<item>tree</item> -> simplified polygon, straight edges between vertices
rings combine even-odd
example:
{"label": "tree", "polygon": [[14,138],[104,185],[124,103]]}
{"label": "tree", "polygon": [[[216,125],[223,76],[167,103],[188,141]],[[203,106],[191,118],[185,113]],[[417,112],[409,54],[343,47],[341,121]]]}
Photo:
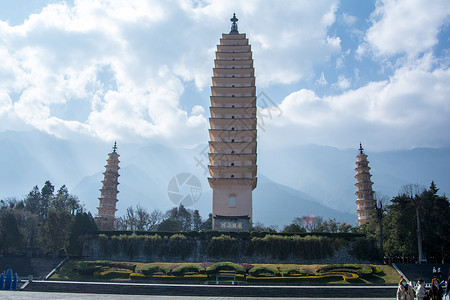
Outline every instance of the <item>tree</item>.
{"label": "tree", "polygon": [[323,217],[319,216],[310,215],[308,216],[297,217],[291,222],[301,228],[303,228],[308,232],[318,232],[321,227],[322,229],[323,221]]}
{"label": "tree", "polygon": [[0,216],[0,248],[4,255],[8,255],[12,251],[23,245],[23,237],[19,230],[16,219],[14,215],[10,209],[2,209]]}
{"label": "tree", "polygon": [[303,227],[301,227],[293,223],[292,224],[285,226],[282,232],[287,233],[306,233],[306,229]]}
{"label": "tree", "polygon": [[198,231],[202,230],[201,229],[202,223],[202,219],[199,213],[199,210],[195,210],[192,215],[193,226],[193,230]]}
{"label": "tree", "polygon": [[157,230],[158,225],[160,224],[163,219],[163,214],[160,210],[156,209],[150,213],[149,218],[148,229],[149,231],[153,231]]}
{"label": "tree", "polygon": [[182,224],[181,222],[174,219],[169,218],[164,220],[159,224],[158,229],[160,231],[182,231]]}
{"label": "tree", "polygon": [[73,255],[80,256],[82,253],[82,244],[81,237],[84,235],[91,234],[98,230],[98,227],[95,220],[91,214],[91,213],[82,212],[78,212],[75,216],[70,231],[68,241],[68,251],[67,249],[68,254]]}
{"label": "tree", "polygon": [[437,194],[439,190],[436,186],[434,182],[432,182],[429,189],[422,194],[421,217],[422,222],[423,246],[426,254],[430,257],[440,258],[443,261],[450,258],[450,255],[448,249],[450,249],[450,231],[447,229],[450,228],[450,204],[448,199],[445,195],[441,197]]}
{"label": "tree", "polygon": [[29,192],[29,193],[27,197],[25,199],[25,209],[31,212],[36,214],[39,212],[41,203],[41,194],[39,189],[37,185]]}
{"label": "tree", "polygon": [[54,191],[54,187],[51,183],[51,182],[47,180],[41,190],[41,199],[39,208],[38,212],[38,216],[39,216],[41,220],[45,220],[50,203],[53,199],[54,195],[53,196]]}
{"label": "tree", "polygon": [[201,231],[210,230],[212,229],[212,213],[209,213],[208,218],[204,221],[203,222],[201,226]]}
{"label": "tree", "polygon": [[60,211],[66,211],[70,213],[70,214],[74,216],[77,212],[81,212],[82,209],[77,196],[76,196],[69,194],[67,187],[64,185],[62,186],[61,186],[53,200],[50,204],[50,207]]}
{"label": "tree", "polygon": [[40,230],[41,244],[44,250],[53,252],[53,257],[57,257],[58,251],[68,246],[68,239],[71,227],[72,221],[72,217],[70,213],[65,211],[58,211],[54,209],[50,209],[46,215],[45,221]]}
{"label": "tree", "polygon": [[420,214],[422,203],[422,196],[426,190],[417,184],[410,184],[403,186],[403,190],[404,194],[408,197],[413,204],[415,209],[416,214],[417,230],[417,236],[418,250],[419,262],[423,261],[424,259],[422,244],[422,238],[421,221]]}

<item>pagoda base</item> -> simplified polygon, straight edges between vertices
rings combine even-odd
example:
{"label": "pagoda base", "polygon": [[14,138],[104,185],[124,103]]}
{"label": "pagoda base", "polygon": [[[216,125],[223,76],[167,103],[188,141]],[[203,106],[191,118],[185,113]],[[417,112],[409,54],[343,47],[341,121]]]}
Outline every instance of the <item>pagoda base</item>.
{"label": "pagoda base", "polygon": [[213,216],[213,229],[216,230],[239,231],[250,231],[251,227],[250,217],[248,216],[228,216],[217,215]]}

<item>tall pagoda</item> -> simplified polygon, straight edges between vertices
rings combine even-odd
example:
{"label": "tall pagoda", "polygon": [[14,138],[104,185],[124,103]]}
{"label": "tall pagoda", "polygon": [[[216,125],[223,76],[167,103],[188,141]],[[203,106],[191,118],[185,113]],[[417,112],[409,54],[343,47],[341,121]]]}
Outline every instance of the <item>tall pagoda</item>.
{"label": "tall pagoda", "polygon": [[118,187],[119,168],[119,156],[120,156],[117,152],[117,145],[115,141],[113,148],[113,151],[108,154],[107,164],[106,164],[105,168],[103,184],[102,188],[100,189],[101,193],[99,200],[100,201],[98,209],[97,222],[101,230],[113,230],[115,218],[116,206],[117,201]]}
{"label": "tall pagoda", "polygon": [[376,207],[376,202],[374,199],[374,192],[372,189],[373,182],[371,180],[370,168],[368,164],[367,156],[364,152],[362,145],[360,144],[359,154],[355,157],[357,158],[355,171],[356,171],[355,179],[356,177],[357,181],[355,185],[357,188],[356,194],[357,198],[356,203],[357,204],[358,224],[361,225],[370,220],[374,211]]}
{"label": "tall pagoda", "polygon": [[245,34],[239,33],[236,15],[233,14],[231,29],[228,34],[223,34],[217,47],[216,56],[214,63],[211,92],[210,123],[209,162],[210,160],[209,171],[211,176],[208,180],[213,192],[213,229],[222,230],[250,230],[252,222],[252,192],[256,187],[257,183],[256,148],[257,126],[256,113],[256,93],[255,80],[251,48]]}

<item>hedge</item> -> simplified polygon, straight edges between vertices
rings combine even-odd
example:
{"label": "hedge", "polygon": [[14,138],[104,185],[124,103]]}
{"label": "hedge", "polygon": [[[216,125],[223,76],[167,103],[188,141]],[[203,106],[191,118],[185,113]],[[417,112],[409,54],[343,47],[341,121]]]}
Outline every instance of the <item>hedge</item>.
{"label": "hedge", "polygon": [[193,275],[198,274],[204,274],[206,270],[198,265],[192,264],[190,265],[188,265],[180,266],[176,268],[172,269],[170,273],[175,276]]}
{"label": "hedge", "polygon": [[230,262],[218,262],[207,268],[206,269],[206,274],[210,275],[214,275],[219,273],[222,271],[230,271],[234,272],[238,274],[244,274],[246,273],[246,269],[242,266],[238,264]]}
{"label": "hedge", "polygon": [[104,279],[115,279],[113,278],[127,279],[129,278],[131,273],[133,273],[131,270],[127,269],[121,269],[113,268],[104,271],[100,271],[94,272],[94,276],[95,278]]}
{"label": "hedge", "polygon": [[282,275],[278,269],[264,266],[253,267],[249,272],[249,275],[255,277],[278,277]]}
{"label": "hedge", "polygon": [[142,269],[141,271],[144,275],[149,276],[153,276],[153,275],[158,273],[166,275],[170,273],[170,268],[163,265],[156,264],[149,267]]}

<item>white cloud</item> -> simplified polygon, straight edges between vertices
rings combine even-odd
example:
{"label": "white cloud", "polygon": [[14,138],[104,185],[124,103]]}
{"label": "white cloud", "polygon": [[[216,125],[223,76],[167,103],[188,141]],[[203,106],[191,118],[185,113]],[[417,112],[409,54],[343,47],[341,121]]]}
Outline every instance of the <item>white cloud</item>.
{"label": "white cloud", "polygon": [[437,35],[446,18],[450,16],[450,6],[447,0],[435,0],[431,1],[425,0],[378,0],[376,4],[376,8],[371,17],[373,23],[372,27],[368,30],[365,38],[372,50],[377,55],[386,55],[405,54],[409,56],[416,56],[431,49],[438,42]]}
{"label": "white cloud", "polygon": [[320,77],[317,81],[316,79],[316,84],[320,86],[322,86],[327,85],[327,81],[325,77],[324,72],[322,72]]}
{"label": "white cloud", "polygon": [[332,86],[334,86],[342,90],[345,90],[349,88],[351,84],[351,80],[348,78],[342,75],[339,75],[338,77],[338,81]]}
{"label": "white cloud", "polygon": [[[188,1],[111,1],[93,0],[89,1],[75,1],[73,5],[62,2],[46,5],[42,10],[31,15],[21,24],[16,26],[0,21],[0,53],[7,63],[0,65],[0,93],[10,102],[1,101],[2,120],[13,117],[25,124],[58,136],[67,138],[74,134],[94,136],[109,140],[150,138],[166,143],[177,143],[181,146],[195,145],[207,140],[207,113],[191,99],[189,105],[182,105],[180,101],[186,82],[193,81],[200,91],[210,85],[214,54],[221,32],[227,32],[230,25],[229,18],[234,10],[238,13],[240,30],[247,33],[253,48],[259,87],[279,83],[292,83],[311,74],[315,63],[326,61],[340,51],[340,37],[327,35],[327,30],[336,20],[337,0],[332,0],[315,3],[308,1],[291,1],[286,5],[275,5],[266,1],[208,1],[194,4]],[[193,107],[190,113],[181,107]],[[283,16],[283,22],[276,16]]]}
{"label": "white cloud", "polygon": [[360,140],[373,150],[387,150],[411,148],[421,146],[439,147],[450,146],[449,140],[444,138],[450,130],[450,121],[447,117],[450,113],[450,104],[447,99],[450,92],[450,69],[445,67],[433,68],[435,62],[432,56],[429,54],[416,62],[399,68],[389,80],[370,83],[358,89],[346,91],[342,95],[319,97],[311,90],[301,90],[293,93],[286,97],[278,108],[284,112],[280,118],[274,118],[267,123],[267,132],[261,136],[261,144],[265,147],[272,145],[294,145],[311,143],[322,145],[330,145],[343,148],[355,147]]}

